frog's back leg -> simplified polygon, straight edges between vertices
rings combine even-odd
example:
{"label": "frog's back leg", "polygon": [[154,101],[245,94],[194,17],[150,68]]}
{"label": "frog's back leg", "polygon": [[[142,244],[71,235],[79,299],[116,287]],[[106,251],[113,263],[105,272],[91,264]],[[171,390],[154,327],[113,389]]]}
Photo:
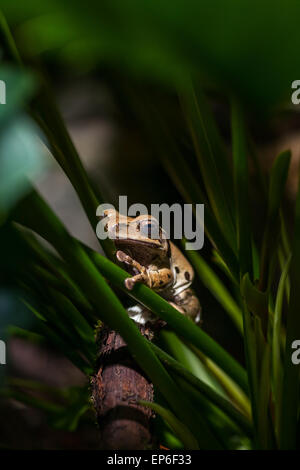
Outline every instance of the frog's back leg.
{"label": "frog's back leg", "polygon": [[170,242],[171,252],[171,265],[172,265],[175,282],[173,287],[175,294],[181,292],[181,290],[188,288],[191,284],[194,278],[194,271],[192,266],[177,246]]}
{"label": "frog's back leg", "polygon": [[176,309],[183,314],[188,317],[196,323],[199,324],[201,323],[201,306],[199,301],[197,297],[191,288],[188,288],[175,295],[174,300],[168,302]]}

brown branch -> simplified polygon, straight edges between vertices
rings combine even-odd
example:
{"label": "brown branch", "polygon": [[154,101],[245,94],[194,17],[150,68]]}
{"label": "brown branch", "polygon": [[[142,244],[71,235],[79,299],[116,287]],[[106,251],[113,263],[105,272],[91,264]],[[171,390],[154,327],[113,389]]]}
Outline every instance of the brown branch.
{"label": "brown branch", "polygon": [[[137,404],[139,400],[153,401],[153,387],[132,358],[123,340],[119,334],[103,325],[98,332],[97,342],[99,349],[99,354],[97,367],[95,375],[91,379],[91,394],[101,434],[101,448],[106,449],[125,449],[129,450],[151,448],[153,443],[150,428],[150,422],[153,411]],[[153,335],[152,331],[144,327],[140,327],[141,333],[150,339]]]}

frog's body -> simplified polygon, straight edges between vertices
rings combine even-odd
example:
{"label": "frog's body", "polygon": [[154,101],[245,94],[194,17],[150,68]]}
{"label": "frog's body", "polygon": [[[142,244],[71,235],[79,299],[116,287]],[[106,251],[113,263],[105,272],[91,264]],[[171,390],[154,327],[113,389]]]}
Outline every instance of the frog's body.
{"label": "frog's body", "polygon": [[[125,279],[125,285],[130,291],[136,283],[144,283],[163,297],[178,310],[195,321],[199,322],[201,309],[200,304],[190,287],[194,277],[193,268],[178,248],[166,238],[164,231],[160,228],[156,219],[148,215],[134,218],[124,216],[112,209],[104,211],[103,222],[109,237],[113,239],[117,250],[116,255],[119,262],[124,263],[125,268],[132,276]],[[155,321],[156,317],[147,309],[141,305],[136,305],[128,309],[129,315],[137,322],[143,324],[149,321]]]}

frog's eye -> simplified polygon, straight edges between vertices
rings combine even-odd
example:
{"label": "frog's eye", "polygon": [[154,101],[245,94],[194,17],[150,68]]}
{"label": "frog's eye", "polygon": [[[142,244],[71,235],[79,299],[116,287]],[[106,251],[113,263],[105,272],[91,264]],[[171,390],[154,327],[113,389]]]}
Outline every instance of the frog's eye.
{"label": "frog's eye", "polygon": [[141,223],[140,227],[140,231],[142,235],[148,238],[155,239],[159,239],[160,235],[160,229],[159,224],[155,221],[146,221],[143,223]]}

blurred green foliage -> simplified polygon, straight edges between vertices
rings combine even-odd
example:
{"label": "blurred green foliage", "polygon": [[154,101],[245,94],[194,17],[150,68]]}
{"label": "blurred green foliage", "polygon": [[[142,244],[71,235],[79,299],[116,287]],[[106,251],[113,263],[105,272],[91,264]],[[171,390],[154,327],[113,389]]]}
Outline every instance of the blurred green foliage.
{"label": "blurred green foliage", "polygon": [[248,106],[266,110],[288,98],[292,81],[300,77],[300,37],[298,31],[298,21],[300,14],[300,3],[296,0],[244,0],[240,2],[233,0],[222,1],[196,0],[151,1],[145,0],[104,0],[100,2],[95,0],[64,2],[56,0],[28,0],[22,3],[10,0],[2,0],[1,7],[13,26],[20,46],[34,53],[55,52],[63,63],[68,62],[80,67],[92,67],[98,64],[108,64],[127,71],[146,80],[158,80],[169,86],[183,87],[187,76],[199,76],[209,85],[213,84],[236,94],[246,102]]}
{"label": "blurred green foliage", "polygon": [[15,68],[5,66],[1,68],[1,79],[6,83],[6,104],[0,106],[0,225],[4,219],[6,214],[14,205],[29,189],[29,179],[38,177],[45,167],[44,150],[38,136],[38,128],[24,111],[24,106],[33,94],[34,86],[34,80],[30,74]]}
{"label": "blurred green foliage", "polygon": [[[8,88],[14,91],[11,102],[0,121],[0,159],[2,200],[5,204],[0,235],[5,242],[10,237],[16,244],[2,244],[8,268],[10,258],[17,261],[16,248],[24,254],[25,263],[16,263],[16,269],[5,269],[22,291],[22,300],[39,321],[35,332],[11,327],[11,333],[29,341],[52,344],[88,376],[94,369],[96,352],[93,334],[97,320],[101,320],[123,336],[133,357],[155,386],[160,403],[152,405],[163,417],[183,444],[207,449],[230,448],[296,448],[299,404],[299,373],[290,364],[291,339],[300,337],[299,306],[300,192],[297,200],[294,235],[287,237],[282,202],[291,154],[283,151],[275,160],[263,186],[262,198],[267,210],[261,240],[256,235],[257,228],[250,215],[249,156],[253,157],[250,149],[245,109],[266,113],[288,100],[291,83],[300,71],[298,22],[300,5],[297,1],[280,2],[236,1],[219,2],[122,0],[95,2],[28,1],[22,4],[9,0],[3,0],[1,5],[13,32],[12,37],[1,18],[3,62],[15,62],[20,68],[6,77]],[[244,338],[246,369],[205,332],[182,315],[163,299],[145,286],[139,284],[129,293],[124,286],[125,272],[113,263],[114,247],[108,243],[101,243],[107,258],[88,248],[73,237],[39,194],[25,183],[28,170],[35,178],[43,159],[36,144],[37,133],[25,110],[34,118],[50,151],[70,180],[93,227],[96,221],[95,210],[101,198],[94,190],[56,105],[50,88],[36,64],[49,59],[59,66],[88,72],[107,67],[140,83],[156,83],[163,91],[179,92],[178,112],[189,152],[184,153],[175,132],[157,103],[136,87],[128,86],[126,98],[165,171],[185,202],[205,203],[205,228],[213,256],[207,265],[198,254],[191,253],[190,257],[200,278],[228,315],[231,327]],[[13,381],[7,388],[7,395],[50,412],[54,426],[73,429],[88,410],[86,388],[63,393],[71,409],[31,398],[29,389],[36,385],[21,383],[26,393],[19,394],[19,384]],[[167,323],[169,330],[161,338],[160,349],[149,344],[129,318],[119,295],[111,286],[125,293],[146,306]],[[230,157],[201,88],[203,84],[208,89],[216,87],[225,92],[231,107],[231,133],[232,153]],[[37,92],[31,100],[31,79],[27,77],[22,64],[39,71]],[[44,238],[56,251],[51,251],[25,228]],[[276,268],[282,276],[279,283]]]}

